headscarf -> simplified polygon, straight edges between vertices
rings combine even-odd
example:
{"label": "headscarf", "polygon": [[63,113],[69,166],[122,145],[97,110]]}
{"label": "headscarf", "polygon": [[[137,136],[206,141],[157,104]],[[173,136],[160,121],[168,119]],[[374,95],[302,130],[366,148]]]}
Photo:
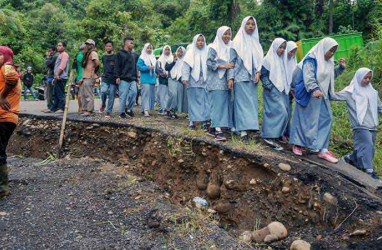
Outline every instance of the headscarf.
{"label": "headscarf", "polygon": [[283,38],[276,38],[273,42],[268,52],[263,61],[263,65],[269,72],[269,78],[274,85],[278,90],[280,92],[284,91],[288,94],[290,89],[290,85],[287,80],[286,68],[287,60],[287,55],[286,50],[280,57],[277,53],[277,51],[282,44],[286,42]]}
{"label": "headscarf", "polygon": [[[215,59],[228,63],[230,58],[230,49],[232,46],[232,41],[231,41],[227,44],[226,45],[222,39],[222,38],[225,32],[229,30],[231,30],[231,28],[227,26],[221,26],[217,31],[216,36],[212,44],[208,46],[213,49],[217,52],[217,58]],[[218,71],[219,77],[221,80],[225,74],[226,70],[224,69],[219,69]]]}
{"label": "headscarf", "polygon": [[371,82],[367,85],[362,85],[362,80],[369,72],[373,73],[373,71],[367,68],[358,69],[349,85],[342,91],[346,91],[352,94],[352,97],[356,104],[356,111],[358,122],[362,125],[368,109],[368,105],[370,105],[371,111],[375,126],[378,126],[378,93],[372,86]]}
{"label": "headscarf", "polygon": [[[262,47],[259,41],[259,36],[257,23],[255,18],[251,16],[246,16],[243,20],[240,28],[233,40],[233,44],[232,46],[236,51],[239,56],[243,61],[244,65],[248,72],[252,75],[253,73],[253,68],[260,72],[262,65],[264,56]],[[245,26],[247,21],[252,18],[256,24],[256,28],[250,36],[245,30]]]}
{"label": "headscarf", "polygon": [[[165,45],[163,48],[161,55],[158,60],[161,64],[161,68],[165,71],[165,67],[166,63],[172,63],[174,58],[173,57],[172,50],[171,52],[171,47],[169,45]],[[164,52],[166,48],[169,48],[170,52],[170,53],[167,57]]]}
{"label": "headscarf", "polygon": [[186,49],[182,46],[181,46],[177,49],[176,53],[179,49],[182,50],[183,54],[181,58],[178,58],[170,72],[172,79],[179,80],[181,78],[182,74],[182,70],[184,58],[186,51]]}
{"label": "headscarf", "polygon": [[0,46],[0,52],[4,57],[4,64],[9,64],[13,65],[13,58],[14,54],[12,50],[9,47],[5,46]]}
{"label": "headscarf", "polygon": [[298,65],[301,70],[303,65],[304,60],[308,57],[316,59],[317,63],[317,80],[325,96],[327,97],[327,92],[329,91],[329,87],[331,88],[330,91],[334,92],[334,57],[330,58],[327,62],[325,59],[325,55],[329,50],[335,46],[338,46],[338,44],[333,38],[326,37],[319,41],[308,53]]}
{"label": "headscarf", "polygon": [[146,50],[148,46],[153,46],[149,43],[146,43],[144,46],[144,47],[141,52],[141,54],[139,58],[143,60],[145,64],[145,65],[150,66],[155,66],[156,62],[156,59],[152,51],[151,54],[148,54]]}
{"label": "headscarf", "polygon": [[[297,66],[297,63],[296,56],[292,57],[294,58],[289,58],[289,56],[287,56],[287,75],[288,83],[291,84],[293,79],[293,73]],[[286,54],[289,55],[287,54],[297,48],[297,44],[296,43],[292,41],[288,41],[287,44]]]}
{"label": "headscarf", "polygon": [[195,81],[199,81],[201,71],[202,69],[204,80],[206,80],[207,70],[207,61],[208,51],[206,43],[204,45],[200,50],[197,46],[197,41],[199,37],[200,36],[204,37],[203,38],[206,42],[204,35],[200,34],[198,34],[194,36],[192,45],[191,43],[188,49],[184,58],[184,62],[188,64],[192,69],[192,70],[191,74]]}

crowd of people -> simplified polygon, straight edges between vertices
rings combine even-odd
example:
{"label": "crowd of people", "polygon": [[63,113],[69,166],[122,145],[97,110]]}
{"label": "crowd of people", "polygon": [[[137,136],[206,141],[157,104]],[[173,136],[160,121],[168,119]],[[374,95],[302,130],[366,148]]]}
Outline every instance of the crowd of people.
{"label": "crowd of people", "polygon": [[[334,89],[335,78],[345,70],[346,65],[345,60],[340,59],[337,68],[333,57],[339,45],[333,38],[324,38],[315,45],[297,65],[296,59],[297,43],[279,38],[274,39],[265,57],[259,38],[257,23],[255,17],[249,16],[244,18],[238,31],[233,40],[231,28],[224,25],[218,29],[214,41],[207,46],[205,37],[201,34],[195,35],[191,44],[186,48],[179,46],[173,54],[170,46],[165,45],[158,60],[153,53],[153,46],[149,43],[145,44],[139,55],[134,49],[134,38],[126,37],[123,41],[123,48],[115,54],[113,41],[105,41],[105,51],[100,60],[93,40],[89,39],[79,47],[80,51],[76,56],[72,67],[76,72],[74,92],[78,99],[79,111],[83,116],[91,116],[94,112],[94,87],[100,80],[101,92],[101,106],[99,111],[104,113],[106,118],[111,118],[117,91],[119,98],[119,107],[118,114],[121,119],[132,118],[136,116],[134,109],[139,91],[141,98],[141,112],[144,117],[149,117],[154,110],[155,103],[159,103],[159,113],[173,119],[178,119],[178,113],[188,113],[189,129],[202,129],[219,141],[227,140],[224,135],[227,131],[232,132],[245,142],[249,141],[249,131],[260,131],[259,122],[258,85],[261,80],[263,91],[263,115],[261,136],[265,142],[278,151],[283,149],[282,143],[290,143],[295,155],[301,156],[305,150],[316,152],[318,157],[335,164],[339,161],[328,149],[333,117],[330,101],[346,101],[353,132],[354,150],[351,154],[343,156],[346,162],[366,172],[375,179],[380,180],[373,170],[374,149],[378,124],[378,113],[382,113],[382,105],[377,92],[371,84],[373,72],[367,68],[358,69],[348,87],[337,93]],[[6,180],[6,159],[5,148],[17,121],[18,101],[21,89],[16,80],[21,77],[12,61],[13,53],[8,47],[0,47],[0,128],[1,142],[0,193],[4,191]],[[62,41],[48,49],[46,61],[48,72],[45,92],[47,105],[46,113],[63,113],[65,105],[65,86],[68,80],[69,67],[69,56],[66,52],[66,43]],[[29,75],[22,78],[24,82],[34,82]],[[102,61],[103,73],[98,72]]]}

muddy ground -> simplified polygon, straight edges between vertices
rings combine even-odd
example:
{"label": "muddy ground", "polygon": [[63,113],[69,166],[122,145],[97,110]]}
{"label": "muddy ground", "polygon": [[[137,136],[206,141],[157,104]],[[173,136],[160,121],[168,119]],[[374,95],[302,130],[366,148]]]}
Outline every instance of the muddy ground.
{"label": "muddy ground", "polygon": [[[144,190],[139,195],[139,199],[148,200],[162,196],[176,208],[195,212],[195,216],[206,223],[196,227],[195,232],[204,235],[202,227],[214,224],[228,232],[227,240],[238,239],[243,231],[263,227],[273,221],[280,221],[287,227],[289,236],[284,240],[260,246],[252,245],[259,248],[286,249],[294,239],[301,238],[311,243],[313,249],[378,249],[381,242],[382,230],[381,212],[382,208],[381,196],[378,191],[368,190],[326,168],[310,165],[286,154],[279,154],[260,147],[256,144],[251,145],[250,151],[242,151],[240,147],[231,147],[225,144],[211,143],[207,140],[186,133],[186,137],[141,125],[96,122],[88,121],[72,121],[68,123],[65,147],[61,164],[75,162],[79,159],[88,159],[81,168],[85,171],[93,169],[93,161],[113,166],[104,170],[106,175],[122,168],[128,175],[137,176],[148,183],[142,186],[158,185],[158,189],[154,196]],[[23,118],[8,150],[14,155],[44,159],[57,152],[57,143],[60,121]],[[213,245],[220,249],[237,249],[237,246],[225,246],[214,241],[209,245],[192,245],[197,241],[186,241],[187,235],[179,236],[187,245],[179,245],[175,239],[160,243],[156,242],[156,238],[143,230],[142,237],[153,239],[152,247],[207,249]],[[90,186],[97,187],[99,181],[90,174],[83,174],[79,171],[77,183],[89,182],[78,190],[73,188],[77,198],[73,203],[76,207],[82,202],[89,203],[92,199],[87,193]],[[54,183],[66,180],[64,168],[55,168],[40,168],[47,175],[43,180]],[[0,211],[5,208],[18,210],[17,203],[20,185],[11,184],[14,195],[0,203]],[[209,210],[199,211],[194,208],[191,200],[197,196],[206,198],[209,203]],[[117,178],[108,190],[128,193],[134,190],[128,186],[117,186],[124,181]],[[104,239],[122,247],[127,244],[122,233],[119,237],[107,235]],[[56,218],[59,231],[66,219],[56,215],[49,218]],[[291,170],[285,172],[279,168],[280,163],[291,165]],[[349,236],[354,230],[367,230],[363,234],[356,236]],[[104,243],[96,240],[89,245],[102,248]],[[107,214],[103,201],[95,204]],[[35,221],[44,218],[43,213],[35,216]],[[2,238],[3,242],[12,242],[10,236]],[[330,193],[335,199],[323,199]],[[140,228],[144,223],[140,222],[132,226]],[[120,202],[123,197],[115,197],[114,202]],[[147,204],[147,210],[156,208],[151,204]],[[112,212],[125,217],[129,221],[129,215]],[[35,200],[33,189],[28,196]],[[40,210],[45,211],[50,207],[42,205]],[[64,192],[52,200],[60,200],[60,195],[68,195]],[[55,175],[49,175],[50,169],[55,169]],[[77,223],[72,224],[84,224],[80,218]],[[19,166],[16,161],[11,169]],[[6,201],[15,198],[12,204]],[[17,222],[16,217],[8,221]],[[45,244],[53,241],[48,238]],[[29,235],[25,233],[20,239]],[[39,226],[31,227],[39,230]],[[182,231],[175,228],[174,232]],[[162,121],[161,126],[167,126]]]}

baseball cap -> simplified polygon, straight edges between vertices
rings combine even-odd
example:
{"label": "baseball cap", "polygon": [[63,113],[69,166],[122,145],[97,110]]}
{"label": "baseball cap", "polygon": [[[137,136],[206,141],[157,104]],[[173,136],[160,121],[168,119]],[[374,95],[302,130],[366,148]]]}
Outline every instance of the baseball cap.
{"label": "baseball cap", "polygon": [[87,39],[89,40],[86,40],[85,44],[89,44],[95,46],[95,41],[91,39]]}
{"label": "baseball cap", "polygon": [[80,51],[81,50],[85,48],[85,43],[81,43],[79,47]]}

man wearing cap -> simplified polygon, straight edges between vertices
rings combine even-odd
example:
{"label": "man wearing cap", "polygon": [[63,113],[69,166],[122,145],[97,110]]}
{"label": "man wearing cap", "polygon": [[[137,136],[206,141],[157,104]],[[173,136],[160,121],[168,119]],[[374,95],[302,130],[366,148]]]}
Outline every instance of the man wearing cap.
{"label": "man wearing cap", "polygon": [[82,81],[80,85],[81,86],[80,97],[82,104],[82,111],[85,112],[81,115],[87,116],[91,115],[94,110],[94,95],[93,91],[95,83],[98,78],[97,73],[99,66],[99,58],[97,53],[95,49],[95,43],[93,39],[88,39],[85,43],[84,53],[84,57],[81,64],[83,71]]}
{"label": "man wearing cap", "polygon": [[29,91],[33,97],[34,100],[37,101],[35,94],[32,87],[34,83],[34,76],[32,73],[32,67],[29,66],[28,65],[26,74],[23,75],[22,80],[24,87],[24,100],[26,101],[28,98],[27,94],[29,89]]}

